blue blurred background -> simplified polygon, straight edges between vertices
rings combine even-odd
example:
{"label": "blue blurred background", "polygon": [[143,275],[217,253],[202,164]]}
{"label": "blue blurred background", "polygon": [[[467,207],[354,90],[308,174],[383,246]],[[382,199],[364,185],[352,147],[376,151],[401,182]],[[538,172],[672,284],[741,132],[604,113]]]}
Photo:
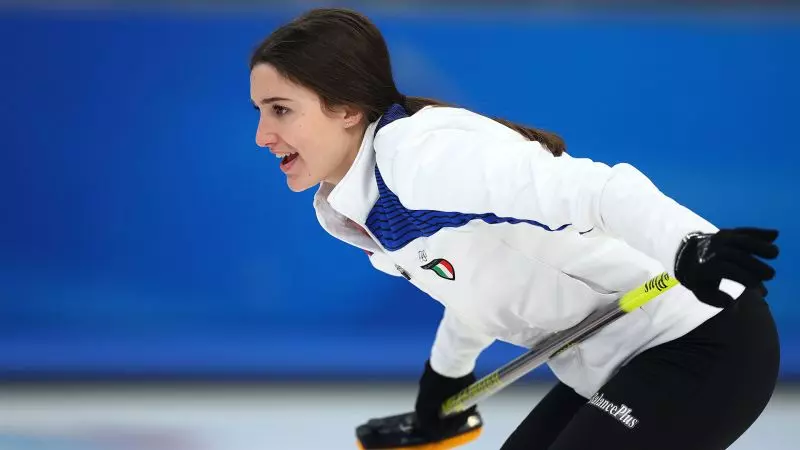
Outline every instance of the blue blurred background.
{"label": "blue blurred background", "polygon": [[[297,379],[415,379],[428,353],[442,308],[402,280],[374,271],[363,253],[328,236],[317,224],[311,204],[312,192],[291,194],[273,157],[257,149],[254,138],[257,117],[249,103],[248,64],[249,51],[276,26],[296,15],[313,2],[213,6],[204,1],[172,7],[81,7],[77,1],[48,7],[0,7],[0,375],[0,379],[154,377]],[[466,6],[466,2],[431,8],[408,3],[401,7],[375,3],[361,7],[385,32],[400,89],[408,95],[432,96],[479,111],[559,132],[573,154],[609,163],[628,162],[640,168],[665,192],[720,226],[754,225],[780,228],[781,253],[769,297],[783,339],[782,379],[800,378],[800,309],[795,286],[800,246],[795,168],[799,160],[796,132],[800,123],[800,20],[798,14],[769,8],[635,10],[628,8],[551,10],[547,8]],[[480,357],[479,371],[489,371],[522,351],[499,343]]]}

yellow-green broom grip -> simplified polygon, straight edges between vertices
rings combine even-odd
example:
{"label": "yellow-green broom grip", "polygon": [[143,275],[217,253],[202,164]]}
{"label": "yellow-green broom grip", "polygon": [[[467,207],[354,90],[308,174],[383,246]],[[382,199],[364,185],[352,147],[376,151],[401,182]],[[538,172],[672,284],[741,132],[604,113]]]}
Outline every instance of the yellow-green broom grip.
{"label": "yellow-green broom grip", "polygon": [[619,301],[619,308],[628,313],[640,307],[667,290],[679,284],[675,278],[665,272],[652,278],[641,286],[625,294]]}

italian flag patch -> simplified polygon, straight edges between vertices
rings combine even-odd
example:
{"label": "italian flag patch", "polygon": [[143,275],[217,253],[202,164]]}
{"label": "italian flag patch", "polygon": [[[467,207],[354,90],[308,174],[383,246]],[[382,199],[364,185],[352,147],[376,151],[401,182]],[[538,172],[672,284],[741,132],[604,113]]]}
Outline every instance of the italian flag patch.
{"label": "italian flag patch", "polygon": [[445,259],[435,259],[420,268],[431,270],[439,276],[443,278],[451,281],[455,279],[455,273],[453,265]]}

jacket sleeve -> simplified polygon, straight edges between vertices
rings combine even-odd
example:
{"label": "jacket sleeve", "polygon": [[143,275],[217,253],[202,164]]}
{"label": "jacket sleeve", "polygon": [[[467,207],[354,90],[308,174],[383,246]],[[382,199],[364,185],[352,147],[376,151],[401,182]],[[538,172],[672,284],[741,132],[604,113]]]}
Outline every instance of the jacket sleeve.
{"label": "jacket sleeve", "polygon": [[431,350],[430,363],[435,372],[448,377],[455,378],[461,377],[470,373],[474,370],[477,358],[482,351],[494,342],[494,339],[470,327],[459,319],[446,308],[437,330],[436,336]]}
{"label": "jacket sleeve", "polygon": [[623,240],[630,246],[659,261],[670,274],[674,276],[674,263],[677,249],[684,236],[692,231],[713,232],[718,230],[714,225],[662,193],[649,179],[633,166],[624,163],[611,166],[584,158],[575,158],[565,154],[556,158],[537,142],[520,139],[498,139],[490,133],[461,126],[457,128],[438,127],[394,137],[389,142],[383,141],[390,150],[378,153],[379,166],[388,168],[384,176],[385,182],[398,196],[407,208],[482,214],[492,213],[500,217],[533,221],[552,230],[573,227],[579,231],[587,231],[594,228]]}

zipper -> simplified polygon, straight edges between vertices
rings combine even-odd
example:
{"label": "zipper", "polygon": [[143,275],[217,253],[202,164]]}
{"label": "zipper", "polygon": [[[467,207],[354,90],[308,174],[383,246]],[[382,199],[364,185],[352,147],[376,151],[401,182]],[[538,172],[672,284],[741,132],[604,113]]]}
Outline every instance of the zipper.
{"label": "zipper", "polygon": [[404,268],[397,264],[395,264],[395,267],[398,271],[405,279],[409,281],[411,280],[411,276],[410,275]]}
{"label": "zipper", "polygon": [[[380,248],[383,248],[379,241],[367,228],[367,227],[360,224],[349,218],[346,219],[359,230],[361,233],[367,237]],[[406,280],[410,281],[411,277],[409,273],[402,267],[398,264],[395,263],[395,267],[398,271]],[[370,250],[362,249],[366,251]]]}

